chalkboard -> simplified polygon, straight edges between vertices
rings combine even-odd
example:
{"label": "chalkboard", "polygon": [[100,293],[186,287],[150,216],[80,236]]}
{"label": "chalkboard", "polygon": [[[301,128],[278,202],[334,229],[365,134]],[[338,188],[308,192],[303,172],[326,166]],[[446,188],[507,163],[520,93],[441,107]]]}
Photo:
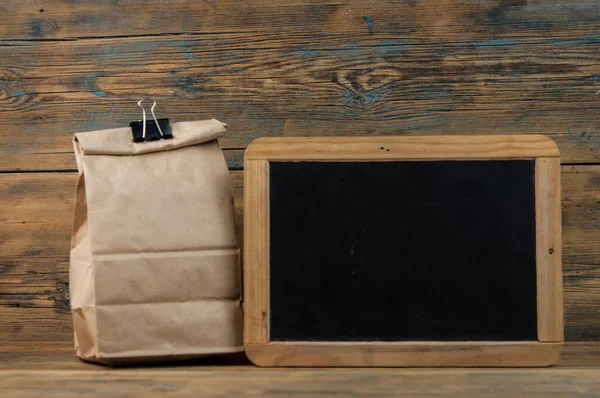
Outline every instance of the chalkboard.
{"label": "chalkboard", "polygon": [[536,294],[534,160],[493,160],[484,161],[324,162],[271,162],[270,167],[270,335],[272,341],[379,341],[432,340],[438,341],[491,340],[503,341],[535,340],[537,335]]}
{"label": "chalkboard", "polygon": [[564,340],[562,299],[560,193],[560,155],[555,142],[541,135],[517,135],[509,136],[363,137],[267,138],[254,141],[244,153],[244,340],[246,353],[254,363],[263,366],[546,366],[558,361]]}

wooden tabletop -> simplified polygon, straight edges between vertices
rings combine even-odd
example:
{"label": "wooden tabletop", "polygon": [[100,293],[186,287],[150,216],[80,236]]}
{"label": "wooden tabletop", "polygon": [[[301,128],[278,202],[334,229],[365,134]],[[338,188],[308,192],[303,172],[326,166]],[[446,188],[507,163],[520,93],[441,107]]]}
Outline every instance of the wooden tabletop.
{"label": "wooden tabletop", "polygon": [[459,368],[450,369],[368,368],[259,368],[250,364],[243,354],[218,358],[209,358],[168,366],[117,369],[82,362],[73,355],[72,350],[63,344],[51,344],[35,349],[30,345],[13,346],[0,352],[0,391],[10,392],[10,397],[53,397],[86,396],[115,397],[173,397],[201,395],[208,397],[237,396],[255,396],[278,397],[300,396],[315,397],[342,396],[387,397],[402,394],[409,396],[434,396],[445,395],[465,397],[513,397],[525,394],[543,397],[566,396],[600,397],[600,370],[596,367],[600,353],[600,343],[569,343],[566,348],[560,363],[554,367],[538,369],[526,368],[477,369]]}

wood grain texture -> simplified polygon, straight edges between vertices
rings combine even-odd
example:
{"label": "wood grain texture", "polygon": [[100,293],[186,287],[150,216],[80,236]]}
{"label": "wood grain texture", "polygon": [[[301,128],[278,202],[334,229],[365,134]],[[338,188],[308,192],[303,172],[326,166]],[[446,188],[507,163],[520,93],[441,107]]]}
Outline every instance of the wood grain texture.
{"label": "wood grain texture", "polygon": [[269,297],[268,268],[264,265],[269,263],[269,232],[268,228],[269,216],[269,205],[267,200],[269,193],[269,163],[265,160],[244,160],[244,178],[246,182],[244,190],[244,265],[243,269],[244,291],[243,297],[244,303],[244,344],[255,343],[266,343],[268,339],[268,326],[269,312],[268,307]]}
{"label": "wood grain texture", "polygon": [[[76,173],[39,173],[14,174],[0,174],[0,349],[19,342],[50,341],[72,344],[73,336],[68,284],[70,237],[72,226]],[[236,224],[239,242],[243,243],[242,200],[242,171],[232,171],[231,175],[236,213]]]}
{"label": "wood grain texture", "polygon": [[253,367],[225,367],[207,366],[202,367],[133,369],[109,370],[103,368],[78,371],[67,370],[9,371],[0,372],[0,389],[12,398],[30,398],[42,396],[50,398],[77,397],[177,397],[192,396],[215,397],[251,396],[272,397],[314,397],[318,398],[338,396],[367,397],[397,397],[399,392],[409,397],[452,396],[475,398],[528,396],[543,397],[596,397],[600,387],[600,380],[597,369],[584,368],[514,369],[495,370],[491,369],[260,369]]}
{"label": "wood grain texture", "polygon": [[[68,303],[68,261],[76,173],[8,173],[0,176],[0,346],[24,342],[60,341],[70,344],[72,340],[72,329]],[[570,341],[600,341],[600,255],[600,166],[562,166],[563,269],[565,322],[565,340]],[[243,210],[243,171],[231,171],[235,200],[237,228],[241,231]]]}
{"label": "wood grain texture", "polygon": [[[600,182],[600,166],[577,167],[573,166],[562,166],[561,180],[562,188],[563,260],[563,272],[565,323],[565,338],[571,340],[600,340],[600,311],[594,304],[600,296],[600,289],[598,285],[600,281],[600,255],[596,250],[600,245],[600,197],[600,193],[596,188],[596,184]],[[582,328],[575,332],[573,322],[581,323]]]}
{"label": "wood grain texture", "polygon": [[72,224],[75,174],[53,173],[37,175],[1,174],[0,180],[0,347],[5,347],[17,341],[47,341],[72,342],[73,336],[68,294],[70,233]]}
{"label": "wood grain texture", "polygon": [[555,143],[544,135],[515,135],[479,136],[466,136],[370,137],[325,137],[303,138],[259,138],[249,145],[245,154],[246,159],[263,159],[277,161],[313,160],[311,161],[378,160],[432,160],[455,159],[459,160],[476,159],[502,159],[548,157],[559,157],[560,153]]}
{"label": "wood grain texture", "polygon": [[538,340],[544,342],[560,342],[564,341],[563,306],[562,249],[561,198],[561,167],[559,158],[537,158],[535,165],[536,224],[537,301],[538,323]]}
{"label": "wood grain texture", "polygon": [[0,114],[3,120],[0,138],[0,170],[71,170],[75,168],[70,141],[72,133],[126,125],[140,116],[135,101],[149,95],[160,101],[156,111],[177,121],[215,117],[230,124],[228,135],[221,143],[226,148],[242,148],[259,136],[305,136],[352,135],[511,134],[523,131],[548,134],[559,144],[565,163],[599,162],[600,138],[597,113],[600,67],[597,58],[600,40],[594,33],[600,28],[600,17],[596,3],[570,0],[531,1],[475,0],[466,2],[402,1],[372,3],[367,0],[336,1],[230,2],[178,2],[166,9],[157,3],[129,0],[117,2],[28,0],[0,5],[5,17],[0,30]]}
{"label": "wood grain texture", "polygon": [[[6,21],[0,29],[1,37],[13,40],[52,40],[88,37],[151,35],[178,33],[230,32],[242,28],[246,31],[259,32],[274,30],[279,31],[305,32],[309,29],[360,34],[370,34],[390,30],[406,33],[413,33],[419,37],[461,39],[487,35],[505,35],[513,31],[530,36],[554,34],[564,37],[571,33],[587,34],[597,26],[598,11],[593,3],[569,0],[530,0],[453,2],[449,0],[433,1],[418,1],[404,0],[374,4],[363,0],[349,0],[342,3],[335,0],[287,0],[276,2],[269,0],[257,0],[242,3],[220,2],[177,2],[166,8],[140,0],[121,0],[116,3],[103,4],[92,0],[23,0],[2,5]],[[470,21],[477,21],[476,25],[469,24]]]}
{"label": "wood grain texture", "polygon": [[367,342],[270,342],[266,344],[245,344],[245,350],[248,357],[257,366],[298,367],[416,367],[515,367],[550,366],[558,361],[563,347],[562,343],[544,343],[536,342]]}
{"label": "wood grain texture", "polygon": [[[107,368],[94,364],[82,361],[75,356],[72,342],[22,341],[16,341],[11,344],[0,348],[0,371],[13,370],[69,370],[73,371],[90,370],[102,370]],[[556,366],[562,368],[572,368],[595,367],[600,365],[600,342],[565,342],[563,351],[559,361]],[[199,369],[190,367],[198,365],[207,366],[212,365],[253,366],[244,353],[203,358],[177,363],[170,364],[164,368],[176,367],[183,370]]]}

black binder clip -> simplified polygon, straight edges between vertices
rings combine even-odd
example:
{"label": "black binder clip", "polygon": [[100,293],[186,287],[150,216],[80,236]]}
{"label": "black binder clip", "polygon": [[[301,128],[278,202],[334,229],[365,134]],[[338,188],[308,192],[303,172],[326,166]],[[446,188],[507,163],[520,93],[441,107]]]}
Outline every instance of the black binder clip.
{"label": "black binder clip", "polygon": [[169,118],[157,119],[154,112],[156,104],[155,100],[148,99],[152,101],[151,113],[153,117],[153,120],[147,121],[146,116],[146,112],[141,103],[147,99],[141,99],[138,103],[138,105],[142,110],[143,119],[140,121],[131,122],[130,125],[132,132],[134,142],[154,141],[161,139],[173,139]]}

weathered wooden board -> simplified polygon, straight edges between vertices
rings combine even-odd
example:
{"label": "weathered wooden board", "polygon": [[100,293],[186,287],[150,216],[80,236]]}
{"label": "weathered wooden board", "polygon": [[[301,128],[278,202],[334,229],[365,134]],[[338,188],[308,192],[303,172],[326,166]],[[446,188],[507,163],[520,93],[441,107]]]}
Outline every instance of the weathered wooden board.
{"label": "weathered wooden board", "polygon": [[[68,298],[68,278],[70,239],[76,173],[18,173],[0,174],[0,320],[0,350],[19,341],[72,341],[72,329]],[[241,243],[242,215],[242,171],[233,171],[231,177],[234,190],[238,236]]]}
{"label": "weathered wooden board", "polygon": [[[415,396],[441,395],[442,391],[457,396],[513,396],[529,393],[538,396],[593,396],[600,387],[597,366],[600,353],[600,342],[584,343],[567,342],[559,364],[550,369],[456,369],[452,370],[426,369],[259,369],[250,364],[243,353],[229,356],[205,358],[169,366],[117,370],[83,362],[74,356],[72,342],[15,342],[9,346],[0,348],[0,388],[7,397],[37,397],[41,395],[54,397],[95,395],[93,396],[162,397],[189,395],[197,390],[204,396],[243,396],[250,394],[264,396],[286,396],[302,394],[313,397],[335,395],[396,396],[398,391],[409,391]],[[316,379],[319,390],[314,389]]]}
{"label": "weathered wooden board", "polygon": [[474,0],[465,2],[422,0],[375,2],[366,0],[332,1],[177,2],[166,7],[163,3],[128,0],[115,2],[27,0],[0,5],[5,20],[0,29],[0,114],[3,120],[0,130],[0,170],[73,170],[74,163],[70,141],[73,132],[125,126],[140,115],[134,101],[145,95],[159,100],[158,111],[178,121],[214,117],[229,123],[229,132],[221,142],[224,148],[243,148],[258,136],[417,134],[478,134],[547,133],[559,143],[564,163],[596,162],[600,160],[600,139],[597,108],[600,97],[600,37],[591,33],[600,29],[600,9],[595,2],[568,0],[533,1],[519,0]]}
{"label": "weathered wooden board", "polygon": [[182,1],[166,4],[160,1],[130,0],[114,0],[107,2],[92,0],[22,0],[18,2],[5,2],[0,8],[6,19],[0,29],[0,36],[9,39],[62,39],[84,37],[136,35],[156,35],[172,32],[192,32],[196,33],[241,31],[257,32],[269,30],[306,32],[322,30],[367,34],[383,30],[401,33],[414,33],[421,37],[439,37],[462,38],[483,35],[505,34],[513,30],[524,35],[562,35],[569,31],[586,35],[597,27],[599,11],[594,1],[568,0],[473,0],[467,1],[439,0],[404,0],[380,2],[365,0],[350,0],[342,2],[338,0],[256,0],[244,2],[226,1]]}
{"label": "weathered wooden board", "polygon": [[[565,306],[565,325],[582,322],[578,330],[576,340],[600,339],[600,308],[596,308],[595,303],[600,301],[600,253],[595,249],[600,248],[600,192],[595,188],[600,181],[600,166],[562,166],[562,193],[563,253],[563,279]],[[570,326],[566,326],[565,331],[569,334],[574,333]]]}
{"label": "weathered wooden board", "polygon": [[[103,366],[91,365],[78,359],[75,355],[72,341],[56,342],[39,341],[27,342],[16,341],[11,344],[0,348],[0,372],[4,370],[23,370],[32,369],[65,370],[69,369],[76,370],[102,369]],[[600,342],[566,342],[560,360],[555,366],[560,368],[575,367],[591,367],[600,365]],[[208,365],[252,365],[244,353],[204,358],[180,363],[181,367],[193,364]]]}
{"label": "weathered wooden board", "polygon": [[341,396],[364,397],[396,397],[400,391],[409,397],[455,396],[474,398],[527,396],[544,397],[596,397],[600,388],[600,380],[597,369],[586,368],[514,369],[493,370],[485,369],[324,369],[271,369],[267,370],[246,366],[205,366],[114,370],[91,366],[84,370],[0,371],[0,389],[12,398],[26,398],[42,396],[52,398],[75,397],[176,397],[191,396],[216,397],[249,396],[272,397],[321,397]]}
{"label": "weathered wooden board", "polygon": [[[72,204],[76,173],[8,173],[0,175],[0,319],[0,347],[27,341],[56,341],[68,342],[72,341],[71,318],[68,309],[68,259],[72,212]],[[565,340],[600,340],[600,244],[600,177],[600,166],[562,166],[563,203],[563,228],[564,246],[563,250],[565,302]],[[242,228],[242,171],[232,171],[238,229]]]}

